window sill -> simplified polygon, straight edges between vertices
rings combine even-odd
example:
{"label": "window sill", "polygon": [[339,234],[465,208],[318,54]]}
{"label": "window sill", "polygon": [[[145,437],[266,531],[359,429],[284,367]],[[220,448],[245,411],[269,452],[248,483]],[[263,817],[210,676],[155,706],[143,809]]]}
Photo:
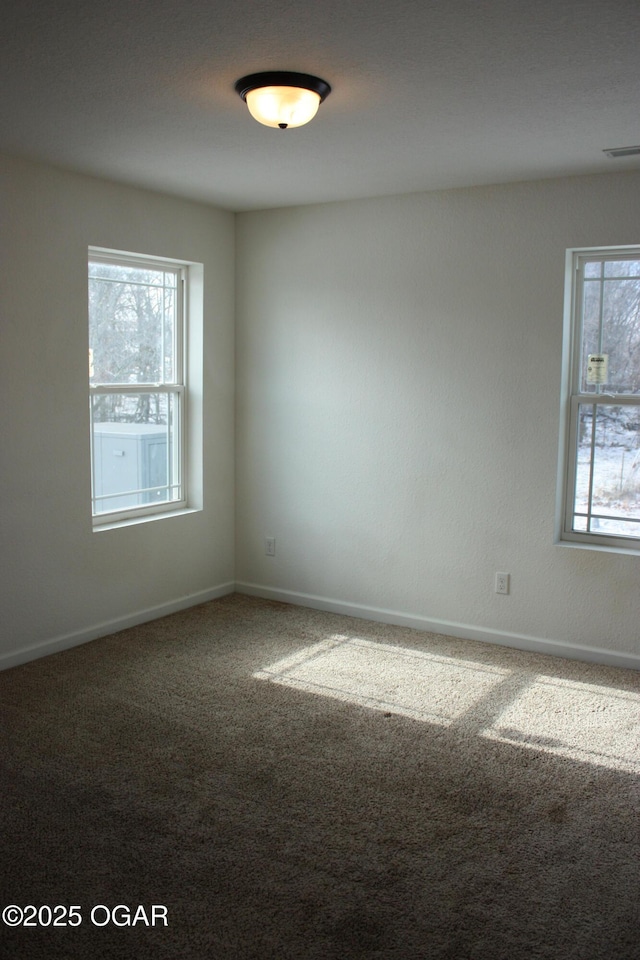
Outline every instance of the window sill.
{"label": "window sill", "polygon": [[584,550],[601,553],[610,553],[629,556],[640,556],[640,545],[636,548],[632,548],[607,544],[597,544],[589,542],[575,541],[571,540],[559,539],[554,542],[556,546],[573,549]]}
{"label": "window sill", "polygon": [[174,510],[170,510],[158,513],[141,516],[124,518],[120,520],[110,520],[103,522],[96,520],[93,525],[93,532],[99,532],[137,525],[171,518],[180,517],[200,512],[202,508],[198,507],[187,507]]}

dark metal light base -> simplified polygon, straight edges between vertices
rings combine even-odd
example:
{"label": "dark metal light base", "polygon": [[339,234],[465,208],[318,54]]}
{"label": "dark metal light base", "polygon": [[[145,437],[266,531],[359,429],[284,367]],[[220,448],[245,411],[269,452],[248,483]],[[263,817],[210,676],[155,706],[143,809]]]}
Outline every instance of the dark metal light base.
{"label": "dark metal light base", "polygon": [[286,86],[297,87],[310,90],[318,94],[321,104],[331,91],[331,87],[326,81],[311,75],[293,72],[273,71],[248,75],[238,80],[235,84],[235,91],[246,101],[246,94],[255,89],[271,86]]}

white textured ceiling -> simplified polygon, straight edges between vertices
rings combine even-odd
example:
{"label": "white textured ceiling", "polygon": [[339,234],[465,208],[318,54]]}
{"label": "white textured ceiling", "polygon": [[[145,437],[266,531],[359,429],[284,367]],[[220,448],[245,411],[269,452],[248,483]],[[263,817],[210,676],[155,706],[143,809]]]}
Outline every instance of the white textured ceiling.
{"label": "white textured ceiling", "polygon": [[[636,0],[236,0],[224,3],[213,0],[55,0],[13,0],[0,21],[0,150],[238,210],[586,173],[640,168],[640,158],[613,161],[603,156],[603,148],[640,143],[640,3]],[[257,125],[233,89],[241,75],[266,69],[297,70],[325,78],[334,88],[310,126],[282,132]]]}

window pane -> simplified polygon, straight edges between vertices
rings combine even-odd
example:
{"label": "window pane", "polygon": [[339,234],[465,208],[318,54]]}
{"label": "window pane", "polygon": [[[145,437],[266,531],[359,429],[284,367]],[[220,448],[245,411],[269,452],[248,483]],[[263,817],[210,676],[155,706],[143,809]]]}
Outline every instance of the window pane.
{"label": "window pane", "polygon": [[137,268],[107,263],[89,262],[89,329],[91,365],[90,374],[92,384],[176,382],[176,358],[175,353],[177,272]]}
{"label": "window pane", "polygon": [[600,278],[602,273],[602,263],[599,259],[598,261],[586,262],[584,266],[584,272],[585,278]]}
{"label": "window pane", "polygon": [[604,281],[603,324],[603,334],[602,351],[609,355],[608,389],[613,392],[631,394],[640,392],[640,279],[620,279]]}
{"label": "window pane", "polygon": [[604,263],[604,276],[608,278],[613,277],[640,277],[640,261],[636,260],[612,260]]}
{"label": "window pane", "polygon": [[100,278],[110,280],[134,282],[160,286],[167,285],[175,285],[175,278],[172,282],[171,277],[175,277],[175,273],[153,268],[126,265],[118,263],[90,261],[88,274],[89,278]]}
{"label": "window pane", "polygon": [[575,514],[586,514],[589,509],[592,458],[591,454],[592,440],[592,433],[594,425],[592,405],[581,404],[579,407],[577,451],[575,468],[576,474],[576,480],[574,502],[574,517],[573,530],[580,529],[576,527]]}
{"label": "window pane", "polygon": [[[580,391],[596,395],[603,392],[630,395],[640,394],[640,282],[639,259],[602,261],[603,274],[598,278],[595,261],[584,263],[584,270],[581,350]],[[588,355],[605,353],[608,361],[607,383],[599,386],[587,382]]]}
{"label": "window pane", "polygon": [[179,447],[179,394],[154,392],[134,393],[94,393],[91,398],[92,410],[93,477],[94,514],[99,514],[112,511],[174,501],[182,498],[178,451]]}
{"label": "window pane", "polygon": [[600,340],[602,283],[598,281],[585,281],[583,295],[582,340],[581,363],[581,377],[582,381],[580,389],[584,393],[596,393],[596,385],[587,383],[588,354],[596,354],[601,352]]}
{"label": "window pane", "polygon": [[573,529],[609,536],[640,536],[640,408],[635,406],[600,404],[581,404],[579,408],[575,496]]}
{"label": "window pane", "polygon": [[163,295],[164,324],[162,334],[163,382],[176,382],[177,378],[175,349],[176,301],[176,290],[165,287]]}

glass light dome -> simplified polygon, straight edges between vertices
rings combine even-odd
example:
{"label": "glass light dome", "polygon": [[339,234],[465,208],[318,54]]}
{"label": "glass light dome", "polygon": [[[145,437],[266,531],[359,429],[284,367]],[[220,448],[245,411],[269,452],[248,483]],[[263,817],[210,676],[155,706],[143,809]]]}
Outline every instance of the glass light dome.
{"label": "glass light dome", "polygon": [[315,92],[307,89],[285,86],[269,86],[259,88],[248,92],[245,99],[249,110],[254,119],[267,126],[283,128],[299,127],[310,121],[316,115],[320,102],[320,96]]}
{"label": "glass light dome", "polygon": [[235,85],[236,91],[245,101],[252,116],[260,123],[270,127],[285,129],[299,127],[310,121],[316,114],[319,106],[331,90],[330,85],[319,78],[306,74],[273,71],[264,73],[250,75],[237,81]]}

